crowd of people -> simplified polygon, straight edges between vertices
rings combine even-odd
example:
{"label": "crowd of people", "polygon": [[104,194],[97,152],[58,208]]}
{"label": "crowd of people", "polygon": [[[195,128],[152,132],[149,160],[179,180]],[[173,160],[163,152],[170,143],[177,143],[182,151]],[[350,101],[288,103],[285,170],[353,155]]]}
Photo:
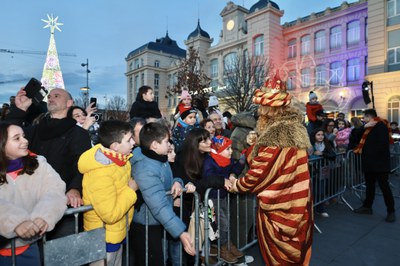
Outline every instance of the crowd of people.
{"label": "crowd of people", "polygon": [[[83,230],[87,231],[105,226],[106,261],[96,261],[90,265],[121,265],[123,249],[126,239],[125,217],[127,213],[130,225],[129,235],[130,259],[135,265],[145,265],[147,251],[149,265],[163,265],[164,261],[162,241],[165,229],[168,234],[168,265],[181,265],[179,254],[180,241],[184,250],[183,265],[193,265],[194,247],[192,237],[187,231],[193,209],[193,192],[197,191],[202,198],[209,187],[214,189],[209,196],[214,206],[219,206],[219,247],[215,240],[208,251],[213,261],[219,248],[220,258],[227,263],[235,263],[245,255],[228,239],[228,193],[254,193],[258,195],[257,231],[262,255],[268,265],[287,264],[308,265],[311,255],[313,218],[312,211],[312,188],[307,160],[315,158],[331,158],[351,150],[362,155],[367,189],[366,200],[356,213],[371,214],[377,180],[382,190],[388,213],[386,221],[395,222],[393,197],[388,184],[388,174],[390,170],[389,146],[392,141],[392,133],[399,133],[396,122],[389,124],[371,109],[364,112],[364,122],[354,116],[348,122],[342,112],[334,119],[328,118],[315,92],[310,92],[306,110],[308,125],[304,121],[304,115],[290,105],[292,97],[279,77],[267,79],[264,85],[254,93],[253,103],[258,106],[258,113],[249,112],[233,115],[229,112],[221,112],[217,96],[210,96],[207,109],[187,90],[183,90],[172,124],[163,117],[154,98],[154,90],[149,86],[142,86],[130,110],[130,121],[107,120],[98,124],[91,115],[97,108],[91,104],[85,109],[74,105],[71,95],[64,89],[52,89],[48,95],[47,110],[32,117],[34,107],[23,88],[2,108],[0,130],[0,220],[0,265],[8,265],[11,261],[10,239],[16,238],[17,265],[40,265],[41,261],[37,241],[47,232],[47,239],[54,239],[75,233],[74,218],[62,215],[68,206],[74,208],[84,205],[92,205],[94,209],[83,214]],[[329,216],[323,204],[314,211],[325,217]],[[179,207],[183,205],[183,217],[179,218]],[[181,204],[180,197],[184,188],[186,193]],[[279,248],[282,242],[288,243],[286,248]],[[148,249],[143,245],[148,237]],[[300,230],[291,230],[293,225]]]}

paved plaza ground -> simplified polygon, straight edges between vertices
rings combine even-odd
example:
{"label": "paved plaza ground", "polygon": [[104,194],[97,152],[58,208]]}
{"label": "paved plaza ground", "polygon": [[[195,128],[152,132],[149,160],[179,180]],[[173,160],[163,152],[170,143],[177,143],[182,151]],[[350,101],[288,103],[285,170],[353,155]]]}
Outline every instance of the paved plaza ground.
{"label": "paved plaza ground", "polygon": [[[386,209],[382,196],[378,194],[375,199],[373,207],[374,215],[362,215],[353,213],[347,205],[340,202],[326,207],[330,217],[326,218],[316,215],[315,222],[322,232],[314,231],[313,248],[312,255],[311,266],[322,266],[326,265],[339,266],[396,266],[400,265],[400,197],[395,197],[397,221],[394,223],[386,223],[384,220],[386,216]],[[254,256],[255,261],[248,265],[264,265],[258,247],[254,247],[247,251],[247,254]],[[355,207],[359,207],[361,203],[360,199],[350,192],[346,192],[344,196],[351,206]],[[399,176],[392,177],[393,193],[398,196],[400,195],[400,185]]]}

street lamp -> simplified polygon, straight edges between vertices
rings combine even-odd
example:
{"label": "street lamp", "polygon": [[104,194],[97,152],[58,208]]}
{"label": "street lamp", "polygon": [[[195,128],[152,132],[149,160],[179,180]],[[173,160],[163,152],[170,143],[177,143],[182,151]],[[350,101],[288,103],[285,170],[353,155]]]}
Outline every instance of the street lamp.
{"label": "street lamp", "polygon": [[81,64],[82,67],[86,67],[86,87],[81,87],[80,90],[83,91],[84,97],[84,107],[86,108],[88,102],[89,96],[89,89],[90,91],[89,84],[89,74],[91,71],[89,69],[89,62],[87,58],[86,63]]}

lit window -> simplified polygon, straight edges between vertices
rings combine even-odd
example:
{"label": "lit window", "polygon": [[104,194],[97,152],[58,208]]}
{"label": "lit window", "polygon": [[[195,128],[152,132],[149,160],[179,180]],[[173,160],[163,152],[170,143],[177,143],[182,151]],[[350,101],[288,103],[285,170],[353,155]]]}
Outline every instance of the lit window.
{"label": "lit window", "polygon": [[360,71],[359,58],[354,58],[347,61],[347,81],[356,81],[360,79]]}

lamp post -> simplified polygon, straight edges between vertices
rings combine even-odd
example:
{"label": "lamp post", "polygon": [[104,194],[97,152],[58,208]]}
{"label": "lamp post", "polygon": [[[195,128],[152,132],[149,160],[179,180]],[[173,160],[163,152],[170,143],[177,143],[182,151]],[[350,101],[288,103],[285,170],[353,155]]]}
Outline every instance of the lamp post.
{"label": "lamp post", "polygon": [[89,69],[89,62],[87,58],[86,63],[81,64],[82,67],[86,67],[86,87],[79,88],[81,89],[79,90],[83,91],[84,95],[84,107],[86,108],[88,103],[89,95],[89,74],[91,71]]}

